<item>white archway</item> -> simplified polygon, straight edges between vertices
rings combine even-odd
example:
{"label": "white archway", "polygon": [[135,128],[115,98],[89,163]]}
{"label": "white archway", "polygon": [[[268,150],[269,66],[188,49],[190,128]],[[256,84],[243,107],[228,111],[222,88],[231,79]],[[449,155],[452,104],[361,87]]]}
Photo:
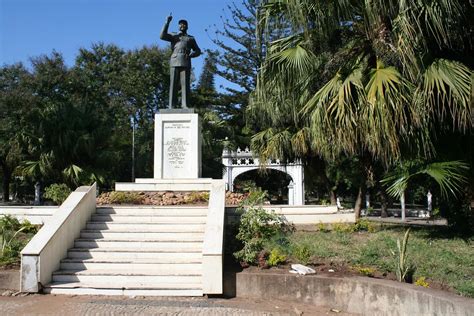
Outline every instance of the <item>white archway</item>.
{"label": "white archway", "polygon": [[251,151],[246,147],[244,151],[239,148],[234,152],[225,148],[222,155],[222,162],[225,167],[223,178],[226,184],[226,189],[232,192],[235,179],[240,175],[246,172],[259,169],[263,167],[269,169],[280,171],[289,175],[292,180],[288,187],[288,196],[290,205],[304,205],[304,170],[303,165],[300,160],[289,163],[283,163],[279,160],[270,160],[265,164],[261,165],[259,159],[254,157]]}

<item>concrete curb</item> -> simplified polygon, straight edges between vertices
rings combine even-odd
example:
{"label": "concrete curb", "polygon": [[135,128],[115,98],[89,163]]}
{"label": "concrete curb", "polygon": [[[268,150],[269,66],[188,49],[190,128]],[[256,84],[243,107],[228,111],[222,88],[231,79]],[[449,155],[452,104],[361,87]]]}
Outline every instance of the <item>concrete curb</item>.
{"label": "concrete curb", "polygon": [[422,288],[413,285],[400,283],[392,281],[359,277],[350,277],[346,278],[318,276],[298,276],[290,274],[254,273],[245,271],[236,274],[236,296],[241,298],[264,299],[277,299],[314,304],[318,306],[328,306],[352,313],[359,313],[365,315],[438,315],[463,316],[474,315],[474,299],[466,298],[442,291]]}
{"label": "concrete curb", "polygon": [[20,289],[20,270],[1,270],[0,273],[0,290],[8,290],[19,291]]}

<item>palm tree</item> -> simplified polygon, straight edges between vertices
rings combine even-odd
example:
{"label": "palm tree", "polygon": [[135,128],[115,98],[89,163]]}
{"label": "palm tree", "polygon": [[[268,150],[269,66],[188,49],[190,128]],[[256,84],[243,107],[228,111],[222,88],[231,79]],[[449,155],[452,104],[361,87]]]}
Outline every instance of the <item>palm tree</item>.
{"label": "palm tree", "polygon": [[401,217],[403,222],[405,219],[405,192],[409,184],[415,177],[424,176],[429,176],[439,185],[442,196],[446,198],[449,194],[454,196],[463,189],[462,184],[466,183],[466,177],[462,174],[470,168],[466,163],[459,161],[454,161],[427,163],[418,160],[413,160],[401,163],[391,172],[387,174],[381,182],[388,187],[387,193],[393,197],[400,199],[401,203]]}
{"label": "palm tree", "polygon": [[[292,22],[292,35],[267,44],[267,56],[258,78],[257,87],[248,110],[248,117],[258,119],[263,129],[252,138],[252,149],[264,157],[273,156],[282,159],[294,156],[319,155],[330,161],[341,155],[360,156],[362,161],[378,160],[387,166],[401,158],[403,150],[415,151],[424,157],[432,157],[436,154],[431,140],[439,125],[468,134],[474,126],[474,117],[472,107],[473,71],[463,62],[465,51],[473,51],[473,47],[465,45],[461,35],[468,33],[469,22],[462,11],[470,8],[460,0],[404,0],[372,1],[274,0],[265,2],[260,11],[260,30],[265,33],[265,25],[274,18]],[[459,60],[451,59],[455,54]]]}

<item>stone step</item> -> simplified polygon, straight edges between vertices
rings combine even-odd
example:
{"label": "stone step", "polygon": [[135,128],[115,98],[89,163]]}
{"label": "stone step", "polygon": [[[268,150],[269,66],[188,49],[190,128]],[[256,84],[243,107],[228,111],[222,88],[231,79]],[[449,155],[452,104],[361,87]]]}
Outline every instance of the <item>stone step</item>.
{"label": "stone step", "polygon": [[153,297],[157,296],[166,297],[198,297],[204,294],[202,289],[188,289],[188,286],[184,286],[183,289],[165,289],[156,288],[134,289],[111,288],[82,287],[78,288],[52,287],[47,287],[43,288],[43,293],[57,295],[96,295],[119,296],[138,297],[136,296]]}
{"label": "stone step", "polygon": [[118,231],[116,230],[124,231],[124,230],[129,232],[142,231],[167,232],[205,232],[205,224],[191,223],[183,224],[179,222],[177,223],[131,223],[103,222],[88,222],[86,226],[86,230],[111,230]]}
{"label": "stone step", "polygon": [[146,287],[150,288],[165,287],[170,284],[180,284],[184,285],[202,283],[202,274],[161,275],[157,272],[153,275],[145,273],[139,274],[122,273],[113,271],[99,271],[87,270],[83,271],[67,270],[60,270],[53,273],[52,282],[76,282],[110,284],[110,288],[119,288],[123,287],[123,284],[133,284],[138,287]]}
{"label": "stone step", "polygon": [[100,239],[96,240],[92,239],[76,239],[74,244],[76,248],[98,248],[105,249],[110,248],[126,250],[128,249],[133,250],[133,249],[140,250],[147,249],[159,251],[171,250],[175,251],[200,250],[202,249],[202,242],[184,241],[175,241],[145,240],[110,240]]}
{"label": "stone step", "polygon": [[135,232],[121,231],[99,230],[82,230],[80,236],[81,238],[86,239],[102,239],[125,240],[133,240],[154,239],[162,241],[203,241],[204,236],[204,232],[194,233],[196,232]]}
{"label": "stone step", "polygon": [[51,294],[85,295],[114,295],[137,296],[202,296],[203,294],[201,283],[191,284],[162,284],[158,286],[151,287],[147,286],[139,286],[133,283],[123,283],[114,288],[109,282],[102,284],[96,282],[92,283],[74,282],[55,282],[47,285],[43,290],[43,292]]}
{"label": "stone step", "polygon": [[129,216],[115,215],[91,215],[91,222],[98,222],[105,223],[103,222],[126,223],[141,223],[139,224],[148,223],[174,223],[178,224],[189,223],[199,223],[203,224],[206,223],[207,217],[205,216]]}
{"label": "stone step", "polygon": [[147,216],[206,216],[208,211],[208,207],[174,207],[172,208],[168,207],[156,208],[158,207],[150,208],[122,208],[113,207],[109,208],[96,208],[96,214],[101,215],[114,215]]}
{"label": "stone step", "polygon": [[108,249],[102,249],[96,248],[92,249],[84,248],[73,248],[68,250],[68,258],[73,259],[99,259],[108,260],[117,259],[142,260],[151,259],[161,263],[174,262],[192,262],[196,260],[202,260],[202,252],[199,250],[189,250],[185,252],[174,251],[173,249],[162,251],[151,250],[149,249],[143,250],[131,249],[127,250],[110,248]]}
{"label": "stone step", "polygon": [[61,260],[60,269],[63,270],[75,270],[106,271],[110,272],[115,271],[127,271],[127,273],[138,274],[154,274],[158,272],[161,274],[168,274],[172,275],[179,274],[200,274],[202,271],[202,263],[162,263],[162,264],[154,262],[143,263],[131,262],[120,262],[108,260],[106,261],[85,261],[70,259]]}
{"label": "stone step", "polygon": [[96,263],[119,264],[130,264],[134,263],[143,264],[153,264],[157,265],[168,264],[198,264],[202,263],[202,257],[188,258],[177,257],[171,258],[110,258],[70,258],[62,259],[61,262],[68,263],[78,262],[85,263]]}

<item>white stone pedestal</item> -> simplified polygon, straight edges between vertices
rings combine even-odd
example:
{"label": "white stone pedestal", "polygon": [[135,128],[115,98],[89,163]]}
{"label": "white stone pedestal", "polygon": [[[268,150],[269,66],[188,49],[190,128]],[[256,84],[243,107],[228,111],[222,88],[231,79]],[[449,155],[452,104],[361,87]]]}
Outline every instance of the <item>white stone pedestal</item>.
{"label": "white stone pedestal", "polygon": [[201,175],[201,132],[199,116],[191,110],[163,110],[155,115],[155,133],[154,156],[154,179],[198,179]]}

